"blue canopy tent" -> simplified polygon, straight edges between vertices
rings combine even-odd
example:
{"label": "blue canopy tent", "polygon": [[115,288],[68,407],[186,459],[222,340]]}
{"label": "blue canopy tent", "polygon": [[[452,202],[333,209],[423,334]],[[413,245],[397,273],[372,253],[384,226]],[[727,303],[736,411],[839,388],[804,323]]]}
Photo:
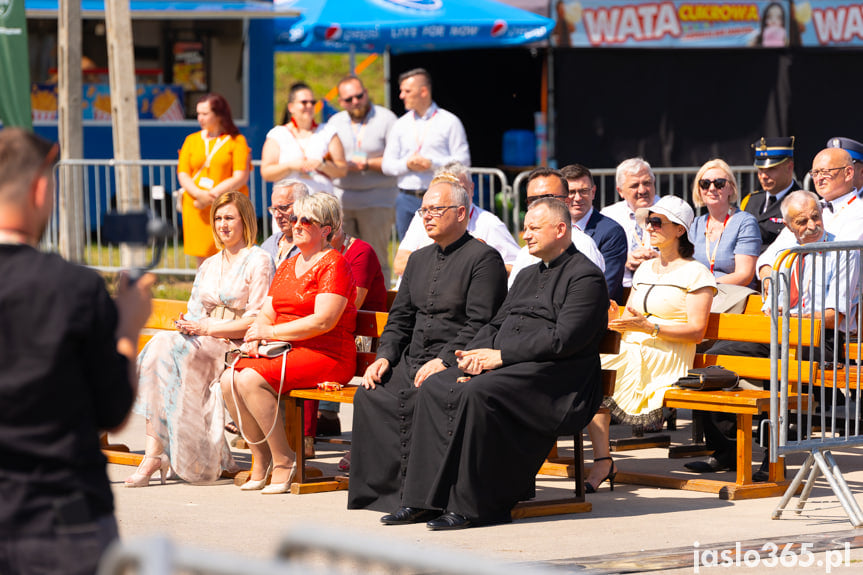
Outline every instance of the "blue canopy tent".
{"label": "blue canopy tent", "polygon": [[287,51],[386,52],[407,52],[520,45],[545,39],[554,27],[554,20],[493,0],[276,0],[276,6],[294,9],[303,14],[298,21],[277,21],[275,25],[278,49]]}

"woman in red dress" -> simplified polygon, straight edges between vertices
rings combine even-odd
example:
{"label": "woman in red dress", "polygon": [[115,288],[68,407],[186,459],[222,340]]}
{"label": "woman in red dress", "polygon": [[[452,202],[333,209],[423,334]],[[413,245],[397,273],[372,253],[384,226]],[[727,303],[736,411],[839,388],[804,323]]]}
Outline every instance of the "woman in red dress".
{"label": "woman in red dress", "polygon": [[[325,193],[318,193],[295,201],[293,218],[294,243],[301,252],[282,263],[277,270],[262,310],[246,334],[243,348],[250,357],[238,360],[233,377],[229,369],[221,377],[222,391],[228,410],[248,441],[254,460],[249,481],[240,487],[245,490],[262,490],[266,494],[287,492],[296,470],[296,459],[283,432],[284,422],[278,406],[277,393],[285,394],[294,389],[315,387],[318,382],[333,381],[346,384],[353,378],[356,364],[356,351],[353,334],[356,322],[355,285],[349,265],[338,251],[331,248],[329,243],[335,230],[341,225],[341,212],[337,198]],[[258,357],[259,343],[289,341],[293,347],[286,357],[283,371],[282,357],[271,358]],[[272,473],[271,484],[265,488],[270,469]]]}

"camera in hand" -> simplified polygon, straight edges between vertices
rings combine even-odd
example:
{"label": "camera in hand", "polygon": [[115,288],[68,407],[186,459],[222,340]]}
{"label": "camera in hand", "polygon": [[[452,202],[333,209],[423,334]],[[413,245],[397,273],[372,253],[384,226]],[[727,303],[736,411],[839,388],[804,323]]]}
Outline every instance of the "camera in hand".
{"label": "camera in hand", "polygon": [[116,244],[127,244],[135,246],[145,246],[153,242],[155,247],[152,259],[147,265],[141,268],[134,268],[129,271],[129,277],[133,283],[148,270],[156,266],[161,257],[163,246],[163,240],[172,237],[173,229],[171,225],[161,219],[155,218],[147,211],[120,213],[115,212],[107,213],[103,216],[102,236],[106,242]]}

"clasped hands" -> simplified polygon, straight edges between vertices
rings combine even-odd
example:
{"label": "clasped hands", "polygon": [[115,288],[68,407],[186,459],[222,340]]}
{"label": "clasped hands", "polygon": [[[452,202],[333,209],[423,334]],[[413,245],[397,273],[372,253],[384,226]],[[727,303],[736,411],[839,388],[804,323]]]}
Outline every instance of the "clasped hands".
{"label": "clasped hands", "polygon": [[239,348],[251,357],[258,357],[258,347],[261,341],[266,340],[275,340],[275,325],[265,324],[254,322],[248,328],[244,337],[244,342]]}
{"label": "clasped hands", "polygon": [[193,321],[185,319],[184,314],[180,314],[179,318],[174,323],[177,329],[181,334],[203,336],[208,335],[209,331],[207,321]]}
{"label": "clasped hands", "polygon": [[421,172],[428,171],[432,166],[432,161],[429,159],[422,156],[417,153],[415,153],[408,157],[406,165],[409,170],[417,172]]}
{"label": "clasped hands", "polygon": [[625,267],[631,271],[635,271],[643,262],[657,257],[658,253],[651,248],[639,247],[630,251],[625,264]]}
{"label": "clasped hands", "polygon": [[608,329],[621,333],[628,331],[638,331],[650,333],[654,330],[654,324],[649,321],[643,314],[631,306],[626,306],[626,316],[616,319],[608,321]]}

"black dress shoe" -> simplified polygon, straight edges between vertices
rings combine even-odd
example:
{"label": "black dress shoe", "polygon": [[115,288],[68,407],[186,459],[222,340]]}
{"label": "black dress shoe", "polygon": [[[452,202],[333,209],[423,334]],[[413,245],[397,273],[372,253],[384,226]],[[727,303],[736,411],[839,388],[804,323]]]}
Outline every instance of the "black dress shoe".
{"label": "black dress shoe", "polygon": [[431,530],[452,530],[468,528],[472,526],[471,522],[468,518],[453,512],[447,512],[432,520],[427,522],[427,527]]}
{"label": "black dress shoe", "polygon": [[731,465],[719,460],[712,456],[710,456],[706,461],[695,461],[684,464],[684,467],[692,471],[700,473],[705,473],[729,470],[735,470],[737,465]]}
{"label": "black dress shoe", "polygon": [[404,525],[424,522],[441,514],[440,511],[408,507],[402,507],[391,514],[384,515],[380,520],[383,524],[390,525]]}

